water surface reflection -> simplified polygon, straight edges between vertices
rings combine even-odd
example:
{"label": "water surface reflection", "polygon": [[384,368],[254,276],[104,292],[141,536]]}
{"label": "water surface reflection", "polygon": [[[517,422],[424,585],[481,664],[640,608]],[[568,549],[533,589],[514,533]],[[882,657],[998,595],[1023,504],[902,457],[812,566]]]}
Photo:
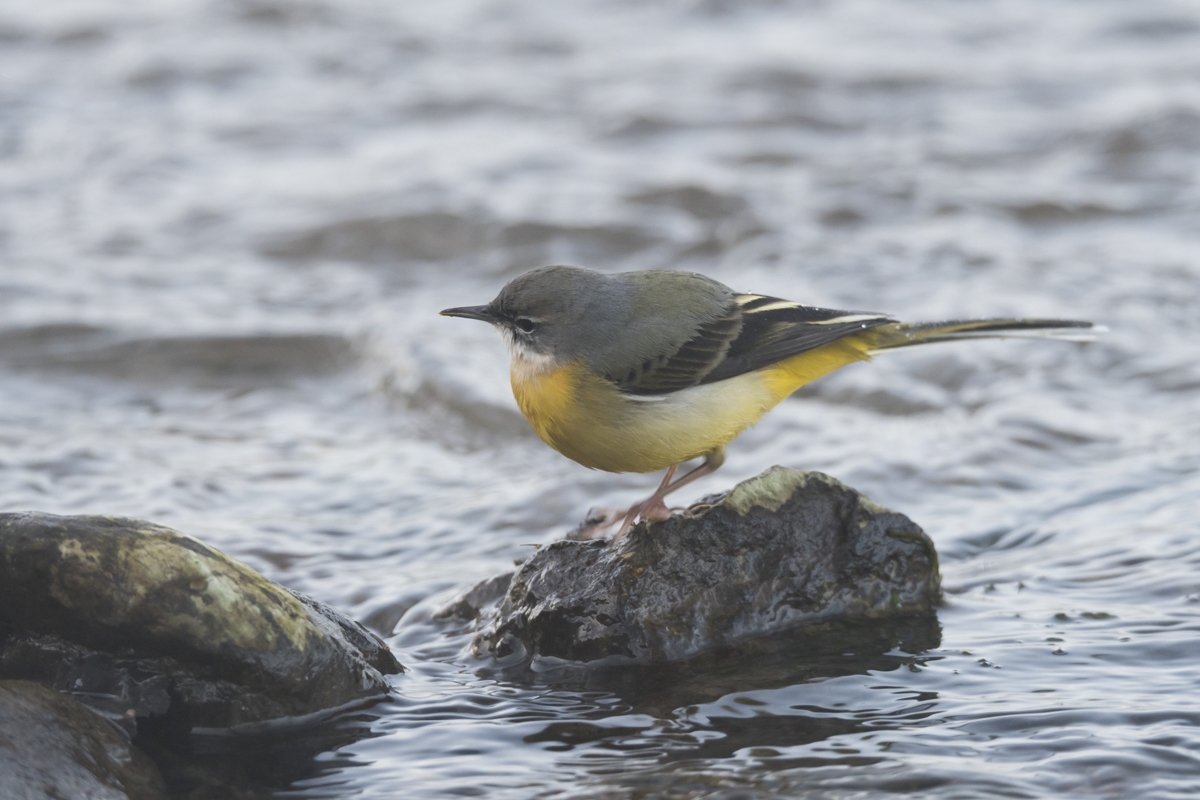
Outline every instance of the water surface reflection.
{"label": "water surface reflection", "polygon": [[[1200,316],[1200,13],[1174,0],[1130,2],[794,0],[767,3],[447,0],[422,6],[359,0],[188,0],[138,3],[65,1],[0,8],[0,509],[144,516],[189,532],[386,632],[407,667],[391,700],[343,720],[348,738],[279,745],[296,760],[252,779],[258,793],[297,797],[662,797],[1197,797],[1200,571]],[[410,610],[498,573],[576,525],[589,507],[622,507],[651,488],[653,477],[591,473],[546,450],[514,408],[503,353],[491,332],[438,319],[438,309],[487,300],[516,272],[556,261],[614,270],[670,267],[703,272],[739,289],[916,319],[1016,315],[1094,318],[1112,331],[1094,345],[1007,341],[928,348],[845,369],[807,388],[734,443],[725,466],[681,502],[721,490],[774,464],[825,471],[918,521],[938,544],[947,596],[939,636],[889,631],[871,649],[816,646],[722,655],[663,670],[508,676],[462,658],[463,632],[418,625]]]}

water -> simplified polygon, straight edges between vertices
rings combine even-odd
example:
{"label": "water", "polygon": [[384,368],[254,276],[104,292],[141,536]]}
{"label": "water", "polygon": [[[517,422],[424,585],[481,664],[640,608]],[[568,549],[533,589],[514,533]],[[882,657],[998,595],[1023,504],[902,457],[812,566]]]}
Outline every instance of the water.
{"label": "water", "polygon": [[787,649],[751,664],[725,653],[673,670],[568,677],[492,675],[458,654],[468,634],[401,622],[390,642],[410,671],[395,680],[395,699],[344,722],[378,735],[323,753],[280,792],[283,797],[693,798],[848,797],[1193,797],[1200,793],[1200,522],[1200,317],[1200,7],[1183,1],[820,2],[446,0],[437,4],[252,0],[62,1],[0,8],[0,509],[144,516],[201,537],[269,575],[388,631],[408,608],[499,572],[575,525],[590,506],[620,507],[649,492],[657,477],[591,473],[551,452],[531,434],[510,397],[502,347],[487,326],[435,317],[441,307],[487,302],[510,276],[548,262],[616,270],[667,267],[701,271],[736,287],[833,307],[887,311],[906,319],[1018,314],[1096,319],[1112,331],[1095,345],[1011,341],[932,346],[848,368],[800,392],[732,446],[724,469],[688,490],[685,502],[778,464],[826,471],[918,521],[938,543],[947,595],[939,630],[863,653]]}

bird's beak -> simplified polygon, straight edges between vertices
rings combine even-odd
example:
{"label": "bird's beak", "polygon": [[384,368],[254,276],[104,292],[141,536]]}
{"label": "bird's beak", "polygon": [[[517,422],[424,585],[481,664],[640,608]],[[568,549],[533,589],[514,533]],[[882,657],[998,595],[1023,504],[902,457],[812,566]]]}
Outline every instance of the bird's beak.
{"label": "bird's beak", "polygon": [[489,322],[496,322],[495,316],[490,313],[489,306],[480,306],[452,308],[441,311],[439,315],[451,317],[460,317],[479,320]]}

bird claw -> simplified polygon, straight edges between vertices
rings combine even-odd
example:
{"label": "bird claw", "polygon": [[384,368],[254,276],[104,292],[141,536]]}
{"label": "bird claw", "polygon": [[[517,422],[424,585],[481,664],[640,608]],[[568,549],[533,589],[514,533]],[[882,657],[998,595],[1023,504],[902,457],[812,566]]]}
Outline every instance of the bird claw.
{"label": "bird claw", "polygon": [[[659,499],[655,504],[638,504],[646,507],[638,509],[637,517],[646,520],[653,520],[660,521],[668,519],[672,516],[673,511],[664,504],[663,500]],[[630,511],[635,510],[631,507]]]}
{"label": "bird claw", "polygon": [[583,523],[564,537],[569,540],[589,540],[601,536],[605,531],[618,523],[623,523],[612,540],[617,541],[639,520],[652,521],[660,521],[668,519],[679,509],[668,508],[661,498],[656,501],[647,500],[624,510],[590,509]]}

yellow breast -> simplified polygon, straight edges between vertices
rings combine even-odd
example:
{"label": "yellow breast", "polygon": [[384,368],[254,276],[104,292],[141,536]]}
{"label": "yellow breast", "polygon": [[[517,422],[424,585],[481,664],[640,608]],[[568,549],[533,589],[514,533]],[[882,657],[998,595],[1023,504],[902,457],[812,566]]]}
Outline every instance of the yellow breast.
{"label": "yellow breast", "polygon": [[582,366],[578,363],[547,370],[533,369],[514,358],[511,373],[511,382],[515,398],[521,411],[534,430],[543,441],[561,451],[557,442],[567,440],[578,414],[578,390],[582,382]]}
{"label": "yellow breast", "polygon": [[514,357],[511,375],[514,395],[520,409],[538,436],[557,451],[586,467],[613,472],[655,472],[720,449],[799,387],[850,362],[866,358],[865,349],[846,339],[765,368],[722,381],[692,387],[664,395],[638,397],[620,393],[612,383],[590,373],[581,361],[550,369]]}

